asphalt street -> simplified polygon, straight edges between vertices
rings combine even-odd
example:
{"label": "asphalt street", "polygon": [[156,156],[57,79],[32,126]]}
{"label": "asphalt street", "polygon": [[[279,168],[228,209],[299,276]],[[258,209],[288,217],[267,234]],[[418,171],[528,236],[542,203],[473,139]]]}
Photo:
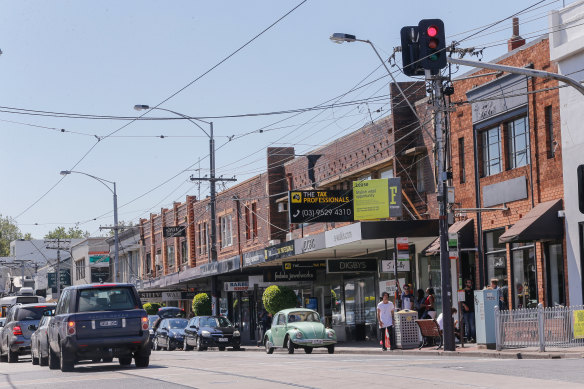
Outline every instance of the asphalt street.
{"label": "asphalt street", "polygon": [[117,363],[77,365],[74,372],[66,373],[32,365],[29,359],[23,359],[17,364],[0,363],[0,388],[81,388],[85,389],[124,388],[259,388],[374,388],[378,387],[485,388],[520,388],[527,387],[531,389],[556,387],[567,388],[583,388],[584,372],[581,359],[517,360],[504,360],[488,358],[410,356],[383,354],[376,355],[340,354],[330,355],[319,350],[308,356],[301,351],[291,355],[277,351],[272,355],[256,352],[222,352],[211,350],[205,352],[153,351],[150,367],[146,369],[131,367],[122,368]]}

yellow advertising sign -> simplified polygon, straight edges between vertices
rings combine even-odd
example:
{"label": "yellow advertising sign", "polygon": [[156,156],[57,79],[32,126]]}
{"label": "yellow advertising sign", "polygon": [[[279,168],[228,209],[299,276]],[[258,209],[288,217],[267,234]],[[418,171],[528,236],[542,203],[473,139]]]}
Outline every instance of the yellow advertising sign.
{"label": "yellow advertising sign", "polygon": [[584,310],[576,310],[574,311],[573,312],[573,318],[574,338],[577,339],[584,339]]}
{"label": "yellow advertising sign", "polygon": [[374,180],[354,181],[353,185],[354,220],[369,220],[389,217],[389,188],[387,179],[372,179]]}

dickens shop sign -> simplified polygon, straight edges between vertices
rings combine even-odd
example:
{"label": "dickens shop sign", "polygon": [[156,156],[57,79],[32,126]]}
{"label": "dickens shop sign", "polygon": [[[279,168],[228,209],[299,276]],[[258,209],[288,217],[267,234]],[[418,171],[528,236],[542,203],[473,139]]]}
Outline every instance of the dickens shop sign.
{"label": "dickens shop sign", "polygon": [[377,263],[377,259],[373,258],[363,258],[359,259],[343,259],[333,260],[331,259],[327,261],[327,273],[337,273],[360,272],[377,272],[378,267]]}

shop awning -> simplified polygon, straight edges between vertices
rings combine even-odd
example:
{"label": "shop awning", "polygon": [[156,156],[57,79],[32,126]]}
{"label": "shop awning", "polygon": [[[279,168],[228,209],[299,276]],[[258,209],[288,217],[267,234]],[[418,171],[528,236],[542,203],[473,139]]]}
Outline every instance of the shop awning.
{"label": "shop awning", "polygon": [[[464,248],[470,248],[474,247],[474,220],[470,218],[465,220],[456,222],[450,226],[448,232],[451,233],[455,233],[459,232],[459,247]],[[436,255],[440,255],[440,240],[441,239],[437,238],[421,253],[427,256]]]}
{"label": "shop awning", "polygon": [[558,216],[558,211],[562,209],[562,200],[558,199],[541,203],[537,205],[526,214],[517,222],[500,236],[499,243],[524,242],[529,242],[541,240],[551,240],[562,239],[563,235],[563,225],[562,221]]}

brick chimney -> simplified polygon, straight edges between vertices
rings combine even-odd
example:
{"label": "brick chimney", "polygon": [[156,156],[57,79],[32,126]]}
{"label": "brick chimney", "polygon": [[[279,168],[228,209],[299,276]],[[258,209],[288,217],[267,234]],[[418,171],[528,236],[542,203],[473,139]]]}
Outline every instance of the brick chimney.
{"label": "brick chimney", "polygon": [[508,41],[508,51],[511,51],[525,44],[525,39],[522,38],[519,34],[519,18],[515,17],[514,19],[513,17],[513,32],[512,36]]}

